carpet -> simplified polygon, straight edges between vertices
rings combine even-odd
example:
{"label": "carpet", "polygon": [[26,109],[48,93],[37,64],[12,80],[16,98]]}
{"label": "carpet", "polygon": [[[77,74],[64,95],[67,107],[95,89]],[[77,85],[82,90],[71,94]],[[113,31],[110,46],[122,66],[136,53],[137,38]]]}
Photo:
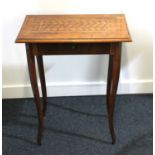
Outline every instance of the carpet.
{"label": "carpet", "polygon": [[3,155],[152,155],[153,153],[153,98],[152,93],[148,95],[118,95],[116,99],[114,118],[114,124],[116,136],[116,144],[112,146],[108,125],[106,106],[106,96],[93,96],[59,97],[54,97],[48,98],[47,114],[46,114],[43,138],[43,143],[40,147],[36,143],[37,127],[38,121],[34,101],[33,99],[2,99],[2,147]]}

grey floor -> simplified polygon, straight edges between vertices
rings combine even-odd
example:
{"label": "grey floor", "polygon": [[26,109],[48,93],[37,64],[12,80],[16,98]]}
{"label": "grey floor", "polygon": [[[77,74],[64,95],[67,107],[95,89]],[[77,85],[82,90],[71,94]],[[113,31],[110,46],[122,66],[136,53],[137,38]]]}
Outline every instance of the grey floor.
{"label": "grey floor", "polygon": [[2,121],[3,136],[2,143],[3,155],[152,155],[152,130],[153,100],[152,95],[119,95],[116,100],[115,117],[114,121],[117,140],[115,145],[110,145],[111,139],[109,134],[106,107],[106,100],[105,96],[94,96],[72,97],[62,97],[48,98],[47,114],[45,120],[45,126],[42,146],[37,146],[36,141],[37,121],[35,105],[33,99],[9,99],[3,100],[3,123]]}

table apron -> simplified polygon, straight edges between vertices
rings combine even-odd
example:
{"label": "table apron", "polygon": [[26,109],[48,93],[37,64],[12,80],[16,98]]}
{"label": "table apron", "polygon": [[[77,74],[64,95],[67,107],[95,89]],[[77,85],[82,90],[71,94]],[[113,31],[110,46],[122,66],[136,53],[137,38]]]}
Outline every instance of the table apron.
{"label": "table apron", "polygon": [[110,51],[111,43],[33,43],[32,45],[34,49],[33,51],[33,55],[87,55],[104,54],[108,54],[112,55],[113,53],[113,51],[111,49]]}

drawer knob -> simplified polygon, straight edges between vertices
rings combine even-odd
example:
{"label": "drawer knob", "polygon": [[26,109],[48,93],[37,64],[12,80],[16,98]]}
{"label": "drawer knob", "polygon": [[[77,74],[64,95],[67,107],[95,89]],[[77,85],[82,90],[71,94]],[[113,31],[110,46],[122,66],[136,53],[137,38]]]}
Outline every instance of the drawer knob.
{"label": "drawer knob", "polygon": [[74,49],[76,48],[76,45],[72,45],[71,48]]}

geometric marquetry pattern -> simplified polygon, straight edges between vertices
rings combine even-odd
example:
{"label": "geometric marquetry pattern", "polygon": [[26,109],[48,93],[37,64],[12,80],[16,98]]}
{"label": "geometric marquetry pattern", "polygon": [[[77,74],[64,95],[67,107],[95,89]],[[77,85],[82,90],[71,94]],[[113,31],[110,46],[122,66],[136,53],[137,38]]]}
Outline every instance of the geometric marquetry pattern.
{"label": "geometric marquetry pattern", "polygon": [[[57,18],[53,19],[41,17],[40,18],[31,17],[28,22],[27,24],[31,23],[31,27],[29,27],[29,32],[33,32],[34,33],[39,31],[41,33],[58,32],[56,31],[67,32],[102,32],[106,33],[109,32],[109,28],[112,33],[112,27],[113,28],[114,28],[113,30],[118,31],[123,27],[121,20],[118,22],[119,21],[115,19],[117,18],[107,18],[109,17],[102,19],[104,18],[94,19],[88,20],[79,18],[71,19],[63,19]],[[33,19],[35,18],[35,20]],[[117,26],[117,30],[116,28]],[[34,21],[36,22],[33,22]]]}
{"label": "geometric marquetry pattern", "polygon": [[95,42],[99,42],[124,41],[131,41],[130,35],[126,24],[125,16],[122,14],[117,14],[109,15],[105,14],[107,15],[30,15],[26,16],[26,18],[24,22],[20,32],[16,40],[16,42],[90,42],[88,41]]}

